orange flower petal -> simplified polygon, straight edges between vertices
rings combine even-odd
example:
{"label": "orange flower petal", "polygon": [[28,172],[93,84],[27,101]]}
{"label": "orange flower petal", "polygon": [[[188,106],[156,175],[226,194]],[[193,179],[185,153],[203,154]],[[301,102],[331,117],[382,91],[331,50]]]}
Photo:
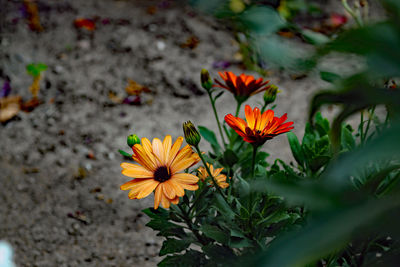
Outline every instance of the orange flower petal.
{"label": "orange flower petal", "polygon": [[151,152],[148,152],[148,151],[145,147],[140,145],[141,144],[135,144],[132,148],[133,151],[135,155],[135,160],[142,165],[147,169],[153,171],[155,170],[157,166],[154,156]]}
{"label": "orange flower petal", "polygon": [[167,135],[164,139],[162,145],[163,145],[164,153],[165,164],[167,164],[169,159],[169,154],[171,149],[172,139],[170,135]]}
{"label": "orange flower petal", "polygon": [[170,202],[176,205],[177,204],[179,203],[179,197],[177,196],[176,198],[172,199],[170,199]]}
{"label": "orange flower petal", "polygon": [[161,196],[161,206],[162,204],[163,208],[168,209],[170,206],[170,202],[168,198],[166,197],[164,193],[162,193]]}
{"label": "orange flower petal", "polygon": [[169,156],[167,164],[168,168],[174,160],[183,142],[183,137],[180,136],[175,142],[172,146],[170,152],[169,151]]}
{"label": "orange flower petal", "polygon": [[189,158],[185,158],[179,161],[174,162],[171,166],[171,173],[175,174],[176,173],[180,171],[184,170],[190,167],[196,163],[197,159],[193,157],[187,157]]}
{"label": "orange flower petal", "polygon": [[155,190],[154,205],[154,209],[158,209],[161,199],[161,195],[163,194],[163,190],[161,182],[156,188]]}
{"label": "orange flower petal", "polygon": [[249,105],[246,105],[245,108],[245,115],[248,126],[250,129],[254,129],[255,120],[254,116],[253,111]]}
{"label": "orange flower petal", "polygon": [[158,166],[163,166],[166,164],[166,160],[164,156],[164,149],[161,140],[157,138],[154,138],[152,142],[152,144],[153,152],[158,162]]}
{"label": "orange flower petal", "polygon": [[231,114],[229,114],[225,116],[225,120],[229,126],[235,130],[236,131],[240,131],[244,133],[247,126],[247,124],[243,119],[235,117]]}
{"label": "orange flower petal", "polygon": [[198,189],[198,185],[196,184],[181,184],[182,188],[183,188],[187,190],[194,191]]}
{"label": "orange flower petal", "polygon": [[[170,163],[171,170],[172,170],[174,165],[177,163],[179,164],[179,162],[186,158],[190,157],[193,152],[191,147],[188,145],[186,145],[178,152],[175,158],[171,164]],[[172,171],[172,175],[174,172]]]}
{"label": "orange flower petal", "polygon": [[120,166],[123,168],[122,173],[123,175],[134,178],[152,178],[153,176],[153,172],[145,168],[140,165],[129,163],[122,163]]}
{"label": "orange flower petal", "polygon": [[172,199],[176,197],[176,193],[173,186],[169,183],[169,180],[165,182],[163,182],[163,191],[166,196],[170,199]]}
{"label": "orange flower petal", "polygon": [[173,180],[181,184],[193,184],[198,182],[199,178],[196,176],[192,174],[186,173],[176,173],[178,174],[174,174],[171,178],[171,180]]}
{"label": "orange flower petal", "polygon": [[137,195],[137,199],[140,199],[146,197],[152,192],[153,192],[156,187],[158,186],[159,182],[153,179],[148,179],[149,182],[143,185],[141,189],[140,190],[139,194]]}

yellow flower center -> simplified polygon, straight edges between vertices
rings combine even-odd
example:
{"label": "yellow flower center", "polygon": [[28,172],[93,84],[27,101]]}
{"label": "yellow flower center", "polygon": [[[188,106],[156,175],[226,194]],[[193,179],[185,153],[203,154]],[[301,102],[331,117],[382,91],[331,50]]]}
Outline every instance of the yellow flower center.
{"label": "yellow flower center", "polygon": [[154,173],[154,180],[161,182],[164,182],[170,179],[171,177],[170,172],[168,167],[164,166],[161,166],[157,168]]}

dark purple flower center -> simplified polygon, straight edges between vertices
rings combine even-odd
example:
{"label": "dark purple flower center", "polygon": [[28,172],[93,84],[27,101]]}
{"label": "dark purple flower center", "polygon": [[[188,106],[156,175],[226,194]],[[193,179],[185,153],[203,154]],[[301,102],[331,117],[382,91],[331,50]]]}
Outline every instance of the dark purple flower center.
{"label": "dark purple flower center", "polygon": [[160,182],[164,182],[170,179],[171,177],[170,172],[167,166],[161,166],[157,168],[154,173],[154,178],[155,180]]}

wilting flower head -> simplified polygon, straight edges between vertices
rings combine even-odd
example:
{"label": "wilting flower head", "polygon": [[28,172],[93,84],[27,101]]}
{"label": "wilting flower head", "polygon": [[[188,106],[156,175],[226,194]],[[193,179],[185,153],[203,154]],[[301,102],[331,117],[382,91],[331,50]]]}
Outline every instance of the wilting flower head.
{"label": "wilting flower head", "polygon": [[[214,170],[213,166],[211,164],[207,163],[208,168],[209,166],[210,171],[213,176],[219,187],[223,188],[227,188],[229,185],[226,181],[226,175],[220,173],[222,172],[223,168],[219,168]],[[202,166],[198,168],[198,177],[203,181],[205,181],[209,176],[209,175],[205,167]]]}
{"label": "wilting flower head", "polygon": [[191,121],[186,121],[188,122],[183,123],[183,128],[185,139],[188,144],[193,146],[197,146],[199,143],[201,139],[201,137],[199,133],[194,125]]}
{"label": "wilting flower head", "polygon": [[235,117],[231,114],[226,115],[225,120],[229,126],[235,130],[243,139],[245,141],[254,145],[259,146],[263,144],[268,140],[280,134],[288,132],[293,128],[293,122],[288,122],[284,123],[287,118],[287,114],[286,113],[280,118],[274,116],[274,110],[267,110],[262,115],[260,111],[257,107],[252,110],[250,106],[246,104],[245,111],[246,121],[241,118]]}
{"label": "wilting flower head", "polygon": [[216,83],[215,87],[219,87],[224,88],[228,90],[233,93],[237,101],[241,103],[248,99],[251,96],[258,93],[268,89],[270,87],[265,85],[270,81],[263,81],[263,77],[256,80],[252,75],[241,74],[240,76],[237,76],[231,72],[219,72],[220,77],[224,80],[225,84],[222,83],[216,79],[215,80]]}
{"label": "wilting flower head", "polygon": [[120,190],[130,190],[128,197],[134,199],[140,199],[148,196],[151,192],[155,191],[154,208],[157,209],[160,203],[165,208],[170,208],[170,203],[177,204],[180,198],[185,194],[184,189],[193,191],[198,189],[198,177],[188,173],[178,173],[198,163],[200,159],[197,153],[194,153],[188,144],[180,150],[184,137],[180,137],[172,144],[171,136],[167,135],[163,141],[157,138],[153,139],[152,143],[146,138],[141,138],[141,144],[135,144],[132,148],[134,153],[132,157],[139,164],[125,163],[121,164],[123,174],[134,179],[122,185]]}

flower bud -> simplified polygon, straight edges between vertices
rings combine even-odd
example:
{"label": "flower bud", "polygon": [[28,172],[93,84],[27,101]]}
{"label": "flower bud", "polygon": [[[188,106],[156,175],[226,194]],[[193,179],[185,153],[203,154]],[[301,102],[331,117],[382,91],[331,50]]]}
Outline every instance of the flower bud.
{"label": "flower bud", "polygon": [[188,121],[183,124],[183,128],[184,134],[186,141],[189,145],[196,146],[198,145],[201,139],[201,137],[199,133],[194,125],[191,121]]}
{"label": "flower bud", "polygon": [[204,89],[208,91],[212,88],[213,82],[208,71],[209,70],[203,69],[201,71],[201,84]]}
{"label": "flower bud", "polygon": [[132,134],[128,136],[127,139],[127,143],[129,147],[133,147],[136,144],[140,144],[140,140],[138,136],[136,134]]}
{"label": "flower bud", "polygon": [[273,85],[270,85],[269,89],[266,90],[263,97],[264,101],[266,105],[273,103],[276,99],[277,94],[279,91],[277,86],[272,84]]}

